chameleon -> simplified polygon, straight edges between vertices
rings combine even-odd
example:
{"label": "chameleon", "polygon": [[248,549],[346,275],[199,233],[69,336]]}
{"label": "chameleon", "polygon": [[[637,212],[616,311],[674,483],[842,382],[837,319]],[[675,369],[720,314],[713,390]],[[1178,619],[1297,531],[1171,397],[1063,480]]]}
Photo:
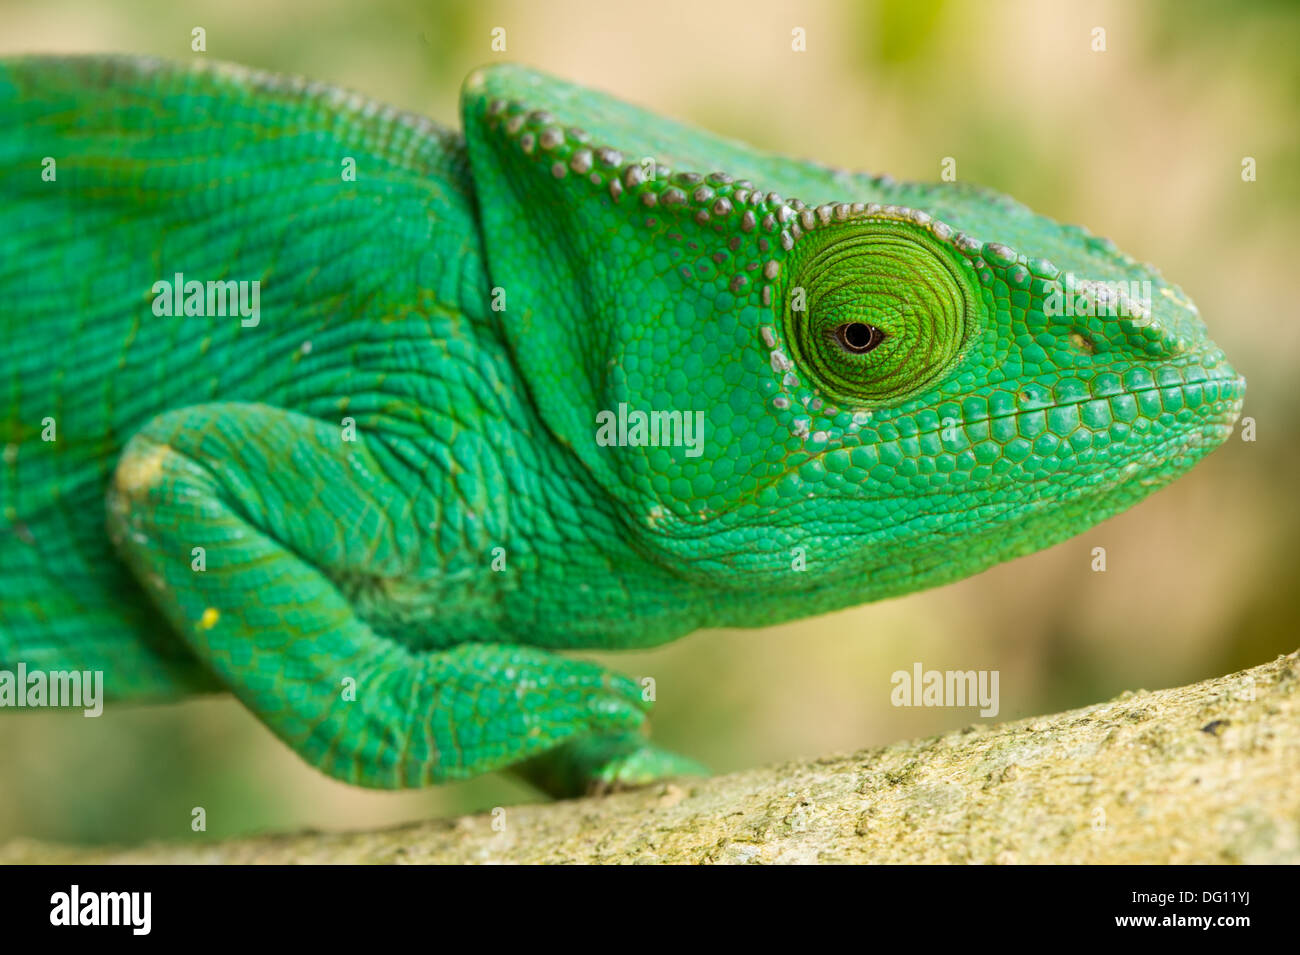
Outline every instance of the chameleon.
{"label": "chameleon", "polygon": [[1141,501],[1227,440],[1241,411],[1246,388],[1183,291],[1103,237],[1044,217],[1004,194],[962,182],[910,183],[762,151],[518,64],[476,69],[461,87],[461,132],[327,84],[205,60],[186,65],[132,56],[0,59],[0,668],[101,671],[110,700],[157,701],[228,691],[306,762],[333,778],[376,788],[418,787],[505,769],[557,798],[707,772],[649,738],[647,685],[570,652],[653,647],[704,627],[755,628],[935,587],[1060,542]]}

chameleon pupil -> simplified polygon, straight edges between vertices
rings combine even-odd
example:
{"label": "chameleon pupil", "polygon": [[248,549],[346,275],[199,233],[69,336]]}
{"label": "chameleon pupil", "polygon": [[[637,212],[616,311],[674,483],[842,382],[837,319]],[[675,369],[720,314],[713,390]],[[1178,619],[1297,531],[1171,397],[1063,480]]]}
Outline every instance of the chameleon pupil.
{"label": "chameleon pupil", "polygon": [[844,323],[837,329],[839,338],[842,345],[848,351],[859,354],[867,353],[876,347],[883,339],[883,334],[877,327],[860,322]]}

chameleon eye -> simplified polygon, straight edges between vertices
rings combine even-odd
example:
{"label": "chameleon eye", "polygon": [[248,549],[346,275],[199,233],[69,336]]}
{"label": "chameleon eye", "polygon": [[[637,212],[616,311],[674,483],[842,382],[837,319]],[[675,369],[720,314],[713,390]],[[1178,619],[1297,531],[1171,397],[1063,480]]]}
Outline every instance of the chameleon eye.
{"label": "chameleon eye", "polygon": [[838,342],[844,350],[853,354],[865,354],[879,345],[884,339],[884,332],[877,327],[863,322],[845,322],[836,327],[835,334]]}
{"label": "chameleon eye", "polygon": [[785,327],[795,363],[822,394],[850,407],[894,405],[932,386],[954,367],[975,325],[975,295],[952,252],[912,224],[883,219],[865,219],[805,234],[797,248],[785,304]]}

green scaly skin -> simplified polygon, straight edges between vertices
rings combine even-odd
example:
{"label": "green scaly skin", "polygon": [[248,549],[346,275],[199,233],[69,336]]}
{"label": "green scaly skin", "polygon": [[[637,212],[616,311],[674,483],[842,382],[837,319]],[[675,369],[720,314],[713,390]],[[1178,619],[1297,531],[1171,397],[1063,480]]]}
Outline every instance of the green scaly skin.
{"label": "green scaly skin", "polygon": [[[511,766],[557,795],[701,771],[645,738],[646,703],[636,682],[556,651],[654,646],[702,626],[762,626],[938,585],[1061,541],[1128,507],[1188,469],[1231,433],[1245,390],[1182,292],[1105,240],[1040,217],[1007,197],[968,185],[900,183],[765,154],[515,65],[477,71],[463,88],[464,136],[333,88],[222,66],[182,68],[136,58],[0,59],[0,667],[101,669],[114,699],[163,699],[227,688],[309,763],[342,780],[378,787],[417,786]],[[261,281],[261,323],[245,328],[237,317],[154,315],[152,286],[178,272],[193,280]],[[599,444],[596,414],[620,408],[704,413],[704,450]],[[1084,281],[1152,283],[1150,307],[1085,286],[1070,316],[1050,306],[1070,275]],[[57,161],[57,179],[41,178],[44,157]]]}

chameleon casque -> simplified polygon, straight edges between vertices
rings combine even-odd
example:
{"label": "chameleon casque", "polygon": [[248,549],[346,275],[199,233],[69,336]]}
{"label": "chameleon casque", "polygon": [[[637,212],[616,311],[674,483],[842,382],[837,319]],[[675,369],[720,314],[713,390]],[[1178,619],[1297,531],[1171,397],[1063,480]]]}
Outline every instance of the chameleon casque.
{"label": "chameleon casque", "polygon": [[[764,153],[517,65],[486,67],[463,84],[463,134],[329,86],[222,65],[177,66],[129,56],[0,59],[0,667],[100,669],[111,700],[158,700],[227,689],[310,764],[339,779],[375,787],[417,786],[509,767],[556,795],[702,770],[649,742],[640,684],[560,651],[654,646],[704,626],[759,626],[932,587],[1051,545],[1125,509],[1184,472],[1230,435],[1246,389],[1181,291],[1101,237],[1050,221],[1004,195],[964,184],[899,182]],[[599,443],[598,415],[619,410],[702,413],[700,454],[672,441]],[[197,306],[159,314],[159,282],[259,282],[259,320]]]}

